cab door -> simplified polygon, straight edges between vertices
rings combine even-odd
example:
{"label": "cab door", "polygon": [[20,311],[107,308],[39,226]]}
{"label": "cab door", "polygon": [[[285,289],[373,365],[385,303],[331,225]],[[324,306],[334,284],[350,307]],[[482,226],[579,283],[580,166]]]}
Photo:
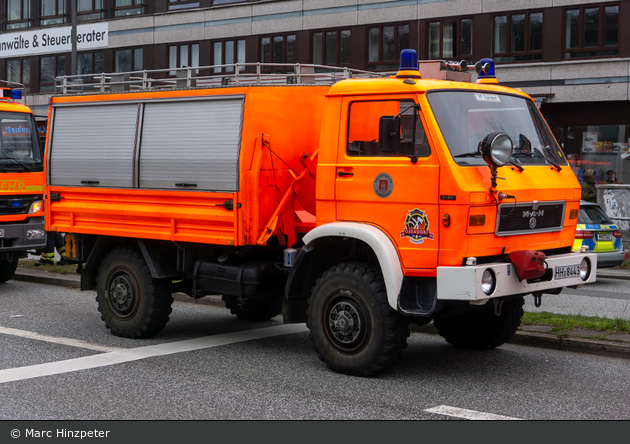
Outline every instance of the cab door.
{"label": "cab door", "polygon": [[[404,269],[418,269],[415,275],[433,275],[438,260],[439,228],[438,190],[439,182],[439,167],[438,158],[424,129],[426,126],[416,95],[394,95],[390,96],[351,97],[343,99],[342,120],[345,124],[339,136],[335,189],[337,220],[361,222],[378,227],[386,233],[397,247]],[[401,122],[400,154],[384,154],[379,151],[379,123],[381,116],[395,116],[400,113]]]}

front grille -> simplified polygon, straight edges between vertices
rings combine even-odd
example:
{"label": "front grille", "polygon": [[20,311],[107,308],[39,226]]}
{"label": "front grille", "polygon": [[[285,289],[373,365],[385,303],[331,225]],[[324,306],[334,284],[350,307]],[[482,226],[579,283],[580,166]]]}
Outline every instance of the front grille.
{"label": "front grille", "polygon": [[8,215],[27,214],[33,202],[43,200],[43,195],[13,195],[9,196],[5,195],[0,195],[0,215]]}
{"label": "front grille", "polygon": [[516,205],[507,203],[499,205],[499,215],[497,222],[495,233],[499,236],[557,231],[561,230],[563,226],[565,207],[565,202],[547,202],[541,203],[537,202],[517,203]]}

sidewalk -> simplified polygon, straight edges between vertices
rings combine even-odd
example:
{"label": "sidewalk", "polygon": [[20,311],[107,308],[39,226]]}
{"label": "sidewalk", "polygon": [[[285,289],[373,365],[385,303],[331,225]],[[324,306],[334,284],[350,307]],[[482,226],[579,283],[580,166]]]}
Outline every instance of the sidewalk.
{"label": "sidewalk", "polygon": [[[514,344],[602,355],[630,359],[630,334],[622,334],[604,335],[600,332],[592,331],[551,332],[551,327],[541,326],[522,326],[509,343]],[[38,269],[19,267],[13,279],[17,280],[76,288],[80,288],[80,276],[76,274],[65,274],[49,272],[44,269]],[[173,294],[175,300],[180,302],[195,303],[224,306],[219,296],[208,296],[197,300],[180,293]],[[603,269],[598,271],[598,278],[607,279],[621,279],[630,280],[630,270],[621,270]],[[438,334],[432,324],[421,326],[411,324],[411,331],[433,334]]]}

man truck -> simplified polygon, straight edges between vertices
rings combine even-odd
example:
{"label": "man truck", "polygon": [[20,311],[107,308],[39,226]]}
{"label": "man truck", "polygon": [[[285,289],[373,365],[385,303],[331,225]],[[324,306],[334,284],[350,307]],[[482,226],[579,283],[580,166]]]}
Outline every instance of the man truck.
{"label": "man truck", "polygon": [[596,279],[596,256],[586,251],[572,251],[581,195],[579,184],[537,106],[526,93],[499,85],[491,59],[479,61],[475,84],[468,65],[443,62],[419,63],[414,50],[401,53],[401,70],[389,76],[320,66],[240,64],[228,67],[185,68],[153,76],[148,71],[103,76],[92,85],[71,76],[58,79],[59,92],[50,102],[45,195],[46,229],[66,233],[66,260],[77,263],[83,290],[94,290],[103,322],[114,335],[141,339],[160,333],[169,319],[174,291],[196,298],[218,294],[237,317],[260,322],[281,314],[284,323],[306,322],[319,358],[333,371],[369,377],[388,369],[406,346],[410,323],[433,324],[449,344],[470,349],[497,348],[515,334],[523,313],[524,296],[533,295],[538,306],[543,294],[557,294],[565,287],[579,287]]}

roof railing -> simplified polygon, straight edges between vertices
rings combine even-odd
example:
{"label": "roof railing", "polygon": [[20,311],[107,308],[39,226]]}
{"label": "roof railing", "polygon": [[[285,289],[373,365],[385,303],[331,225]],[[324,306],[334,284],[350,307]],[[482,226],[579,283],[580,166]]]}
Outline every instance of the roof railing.
{"label": "roof railing", "polygon": [[55,94],[110,93],[132,91],[197,88],[205,88],[227,86],[306,84],[315,85],[331,85],[342,80],[352,78],[370,78],[387,76],[391,73],[364,71],[347,68],[310,64],[294,64],[262,63],[243,63],[216,65],[199,67],[187,67],[136,71],[121,73],[110,73],[60,76],[55,79]]}

